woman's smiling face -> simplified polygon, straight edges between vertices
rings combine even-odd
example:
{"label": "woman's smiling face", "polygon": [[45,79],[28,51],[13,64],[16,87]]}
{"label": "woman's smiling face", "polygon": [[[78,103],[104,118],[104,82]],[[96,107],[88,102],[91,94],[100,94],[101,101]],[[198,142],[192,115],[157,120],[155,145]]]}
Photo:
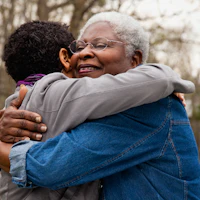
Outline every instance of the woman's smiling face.
{"label": "woman's smiling face", "polygon": [[[92,49],[90,45],[88,45],[78,53],[74,54],[71,59],[71,65],[75,72],[75,77],[80,78],[86,76],[96,78],[104,74],[108,73],[114,75],[124,72],[136,66],[132,63],[132,58],[126,57],[125,50],[125,44],[112,42],[103,50],[98,50]],[[109,23],[105,22],[98,22],[89,26],[85,31],[80,39],[87,43],[89,43],[96,38],[103,37],[101,38],[106,38],[110,40],[120,41],[114,33]]]}

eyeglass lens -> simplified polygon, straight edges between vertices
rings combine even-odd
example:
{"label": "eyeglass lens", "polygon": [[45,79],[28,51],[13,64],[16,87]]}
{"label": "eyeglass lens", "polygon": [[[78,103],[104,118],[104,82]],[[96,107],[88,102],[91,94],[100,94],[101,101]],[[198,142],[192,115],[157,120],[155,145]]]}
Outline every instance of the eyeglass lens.
{"label": "eyeglass lens", "polygon": [[85,42],[81,40],[77,40],[71,43],[70,48],[73,53],[77,53],[81,51],[88,45],[90,45],[90,47],[96,50],[102,50],[106,48],[108,44],[108,40],[105,38],[96,38],[89,43],[85,43]]}

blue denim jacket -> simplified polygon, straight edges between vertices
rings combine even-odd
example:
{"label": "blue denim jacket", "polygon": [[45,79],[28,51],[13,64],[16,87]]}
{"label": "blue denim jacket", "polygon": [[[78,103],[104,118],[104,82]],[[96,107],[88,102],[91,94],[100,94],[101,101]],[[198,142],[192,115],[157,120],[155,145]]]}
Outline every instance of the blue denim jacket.
{"label": "blue denim jacket", "polygon": [[[195,200],[200,199],[200,167],[196,142],[185,110],[181,102],[172,95],[157,102],[140,106],[112,116],[97,120],[84,123],[68,133],[64,133],[43,143],[38,143],[29,148],[24,148],[33,142],[31,141],[19,143],[14,146],[11,155],[11,170],[13,177],[13,181],[23,187],[32,187],[33,184],[54,189],[76,185],[91,181],[97,179],[102,179],[103,183],[103,187],[102,198],[109,200],[131,200],[135,199],[150,200],[158,199],[181,200]],[[19,158],[19,154],[25,156],[27,150],[26,165],[26,173],[24,173],[22,166],[14,167]],[[24,146],[23,152],[17,153],[20,146]]]}

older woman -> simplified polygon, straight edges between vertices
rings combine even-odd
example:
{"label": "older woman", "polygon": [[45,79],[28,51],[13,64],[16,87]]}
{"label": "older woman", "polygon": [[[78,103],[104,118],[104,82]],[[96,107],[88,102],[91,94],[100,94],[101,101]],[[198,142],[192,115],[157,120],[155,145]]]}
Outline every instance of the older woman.
{"label": "older woman", "polygon": [[[18,161],[19,153],[23,148],[26,158],[26,167],[27,179],[18,178],[13,167],[13,177],[16,183],[25,186],[34,184],[55,189],[76,185],[102,178],[103,182],[102,198],[109,199],[182,199],[198,199],[199,195],[198,189],[200,185],[200,167],[198,161],[197,149],[193,134],[184,108],[180,102],[173,96],[169,96],[154,103],[148,104],[127,110],[119,114],[93,121],[87,122],[70,131],[69,134],[64,133],[54,138],[43,143],[35,144],[31,141],[22,142],[15,145],[11,153],[11,165]],[[114,75],[127,70],[139,66],[132,71],[142,70],[147,76],[154,77],[152,65],[138,66],[145,57],[145,52],[141,47],[145,44],[140,43],[140,37],[130,24],[134,23],[135,29],[139,29],[137,25],[133,19],[125,15],[114,13],[102,13],[94,16],[90,19],[81,33],[78,41],[73,42],[69,47],[74,54],[71,60],[72,65],[76,71],[77,77],[89,76],[93,77],[97,77],[105,73],[110,73]],[[138,80],[136,88],[140,86],[139,78]],[[136,89],[134,92],[141,92]],[[134,37],[139,38],[134,41]],[[92,102],[89,103],[93,106]]]}
{"label": "older woman", "polygon": [[[133,72],[128,72],[117,77],[103,77],[99,79],[76,79],[70,80],[62,74],[56,73],[47,76],[41,81],[35,84],[34,89],[30,89],[23,103],[22,107],[33,111],[38,111],[43,117],[44,121],[49,128],[42,141],[55,136],[63,131],[71,129],[88,118],[92,119],[121,111],[126,108],[160,98],[160,94],[163,95],[162,90],[165,89],[166,84],[173,85],[165,76],[167,71],[171,79],[171,75],[177,77],[169,68],[165,67],[163,71],[154,67],[153,70],[157,79],[162,77],[161,83],[158,90],[146,93],[146,97],[141,93],[132,93],[132,91],[138,89],[137,83],[137,79],[140,78],[140,83],[143,79],[145,89],[153,87],[151,84],[158,84],[154,77],[149,77],[144,74],[141,67]],[[18,86],[22,83],[31,86],[38,80],[50,72],[61,71],[61,67],[65,73],[69,70],[69,61],[72,53],[68,55],[69,45],[73,40],[72,34],[67,31],[67,26],[56,23],[35,21],[23,24],[10,36],[8,43],[5,48],[4,55],[5,64],[8,72],[17,83]],[[2,170],[0,182],[0,196],[5,200],[20,200],[26,198],[26,200],[52,199],[54,200],[63,199],[82,199],[82,197],[94,200],[98,198],[98,190],[99,182],[97,181],[79,186],[53,191],[47,188],[42,188],[38,187],[30,190],[24,190],[11,182],[11,176]],[[17,96],[19,88],[17,87],[15,93],[6,100],[6,104],[9,104],[10,100]],[[122,102],[120,97],[130,93],[132,94]],[[143,40],[147,37],[142,29],[140,30]],[[74,41],[70,47],[74,51],[75,43]],[[168,91],[164,96],[173,91],[171,86]],[[91,70],[91,65],[90,68],[86,67],[81,71]],[[0,149],[6,150],[1,143]],[[95,102],[91,107],[90,101]],[[12,141],[18,139],[13,136]],[[107,40],[103,39],[100,45]],[[4,158],[1,153],[0,160]],[[60,62],[57,56],[60,54]],[[108,70],[110,65],[108,63]],[[81,115],[74,114],[81,113]],[[142,85],[138,88],[142,88]]]}

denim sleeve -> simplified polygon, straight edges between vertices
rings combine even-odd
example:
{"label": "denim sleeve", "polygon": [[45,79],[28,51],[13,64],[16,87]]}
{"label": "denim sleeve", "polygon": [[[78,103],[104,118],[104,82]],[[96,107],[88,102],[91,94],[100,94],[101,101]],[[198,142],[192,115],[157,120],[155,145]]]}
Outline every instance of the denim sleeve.
{"label": "denim sleeve", "polygon": [[[100,119],[95,122],[91,122],[85,123],[68,133],[65,132],[56,137],[32,146],[27,153],[26,169],[27,179],[23,186],[30,185],[30,182],[41,187],[47,187],[53,189],[57,189],[82,184],[105,177],[124,170],[141,162],[149,156],[155,156],[153,150],[148,150],[147,155],[140,155],[143,148],[149,148],[149,138],[153,137],[155,134],[151,137],[144,135],[144,139],[140,137],[142,133],[132,134],[133,128],[129,131],[125,130],[128,128],[123,128],[104,123],[111,118],[116,125],[116,120],[121,123],[117,117],[118,116],[111,116],[104,119]],[[160,145],[158,141],[156,145]],[[155,147],[155,143],[151,146]]]}
{"label": "denim sleeve", "polygon": [[26,140],[22,141],[21,141],[13,145],[9,156],[10,160],[10,173],[12,176],[12,181],[20,187],[25,187],[23,186],[29,187],[33,187],[33,185],[31,182],[27,181],[26,170],[26,154],[27,152],[33,145],[39,143],[35,141]]}

